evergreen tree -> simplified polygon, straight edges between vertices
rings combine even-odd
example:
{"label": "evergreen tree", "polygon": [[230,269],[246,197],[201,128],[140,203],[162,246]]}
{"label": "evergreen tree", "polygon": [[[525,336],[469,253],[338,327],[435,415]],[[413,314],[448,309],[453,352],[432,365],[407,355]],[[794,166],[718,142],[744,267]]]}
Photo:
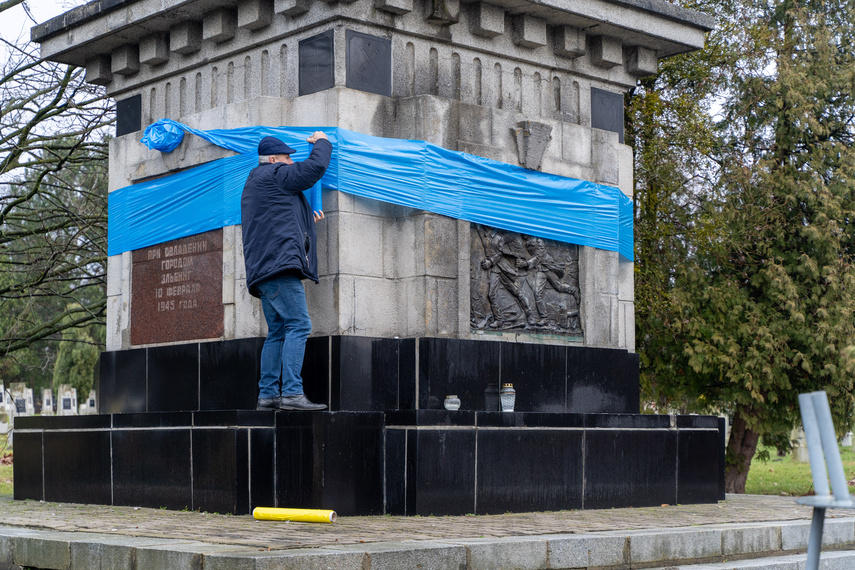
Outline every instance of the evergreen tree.
{"label": "evergreen tree", "polygon": [[838,428],[849,426],[853,407],[851,346],[855,345],[855,271],[853,241],[855,154],[852,149],[855,109],[851,94],[855,85],[855,12],[852,0],[831,3],[824,0],[761,2],[746,0],[720,12],[724,21],[733,23],[725,57],[710,59],[723,80],[713,95],[721,113],[708,154],[714,166],[687,218],[690,229],[677,249],[686,256],[677,262],[665,285],[667,302],[658,315],[659,328],[639,329],[640,344],[647,384],[655,384],[659,394],[681,402],[690,410],[731,412],[733,424],[727,450],[727,491],[741,493],[760,438],[787,448],[789,432],[798,421],[797,394],[820,389],[828,391]]}

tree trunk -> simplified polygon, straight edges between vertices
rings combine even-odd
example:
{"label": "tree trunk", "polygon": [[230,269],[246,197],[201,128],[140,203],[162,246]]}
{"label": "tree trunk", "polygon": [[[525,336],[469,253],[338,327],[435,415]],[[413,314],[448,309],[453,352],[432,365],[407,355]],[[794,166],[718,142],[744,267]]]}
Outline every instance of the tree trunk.
{"label": "tree trunk", "polygon": [[735,412],[726,451],[725,487],[726,493],[745,493],[745,486],[751,462],[756,451],[760,433],[748,429],[744,417],[745,411],[739,406]]}

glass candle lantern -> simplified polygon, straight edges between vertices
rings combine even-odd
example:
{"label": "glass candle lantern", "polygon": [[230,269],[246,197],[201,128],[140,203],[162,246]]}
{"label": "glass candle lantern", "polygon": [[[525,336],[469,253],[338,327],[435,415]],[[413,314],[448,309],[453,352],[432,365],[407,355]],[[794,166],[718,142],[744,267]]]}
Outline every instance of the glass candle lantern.
{"label": "glass candle lantern", "polygon": [[502,385],[500,393],[501,410],[504,412],[513,412],[515,404],[515,391],[512,383],[506,383]]}
{"label": "glass candle lantern", "polygon": [[454,411],[460,409],[461,402],[457,395],[447,395],[444,404],[445,409],[450,411]]}

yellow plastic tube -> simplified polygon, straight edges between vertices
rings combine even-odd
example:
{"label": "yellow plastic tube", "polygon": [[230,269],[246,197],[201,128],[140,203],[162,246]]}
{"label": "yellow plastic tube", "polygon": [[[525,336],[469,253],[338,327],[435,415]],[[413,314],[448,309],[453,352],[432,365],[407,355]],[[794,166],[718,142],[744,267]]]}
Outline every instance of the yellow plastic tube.
{"label": "yellow plastic tube", "polygon": [[286,521],[307,522],[330,523],[336,522],[337,517],[335,511],[327,510],[303,509],[283,508],[261,507],[256,507],[253,511],[254,518],[258,520],[267,520]]}

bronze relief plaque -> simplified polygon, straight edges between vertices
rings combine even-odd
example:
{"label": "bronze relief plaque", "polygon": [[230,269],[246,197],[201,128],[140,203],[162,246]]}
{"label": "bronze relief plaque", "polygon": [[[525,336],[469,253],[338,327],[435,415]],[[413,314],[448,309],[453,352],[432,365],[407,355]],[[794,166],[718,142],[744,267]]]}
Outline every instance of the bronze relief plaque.
{"label": "bronze relief plaque", "polygon": [[579,281],[578,246],[493,228],[477,224],[471,224],[470,276],[470,325],[473,330],[521,331],[550,334],[582,335],[579,314],[581,295]]}
{"label": "bronze relief plaque", "polygon": [[131,328],[131,345],[137,345],[223,337],[224,309],[222,299],[223,259],[223,231],[219,229],[133,251],[132,261]]}

